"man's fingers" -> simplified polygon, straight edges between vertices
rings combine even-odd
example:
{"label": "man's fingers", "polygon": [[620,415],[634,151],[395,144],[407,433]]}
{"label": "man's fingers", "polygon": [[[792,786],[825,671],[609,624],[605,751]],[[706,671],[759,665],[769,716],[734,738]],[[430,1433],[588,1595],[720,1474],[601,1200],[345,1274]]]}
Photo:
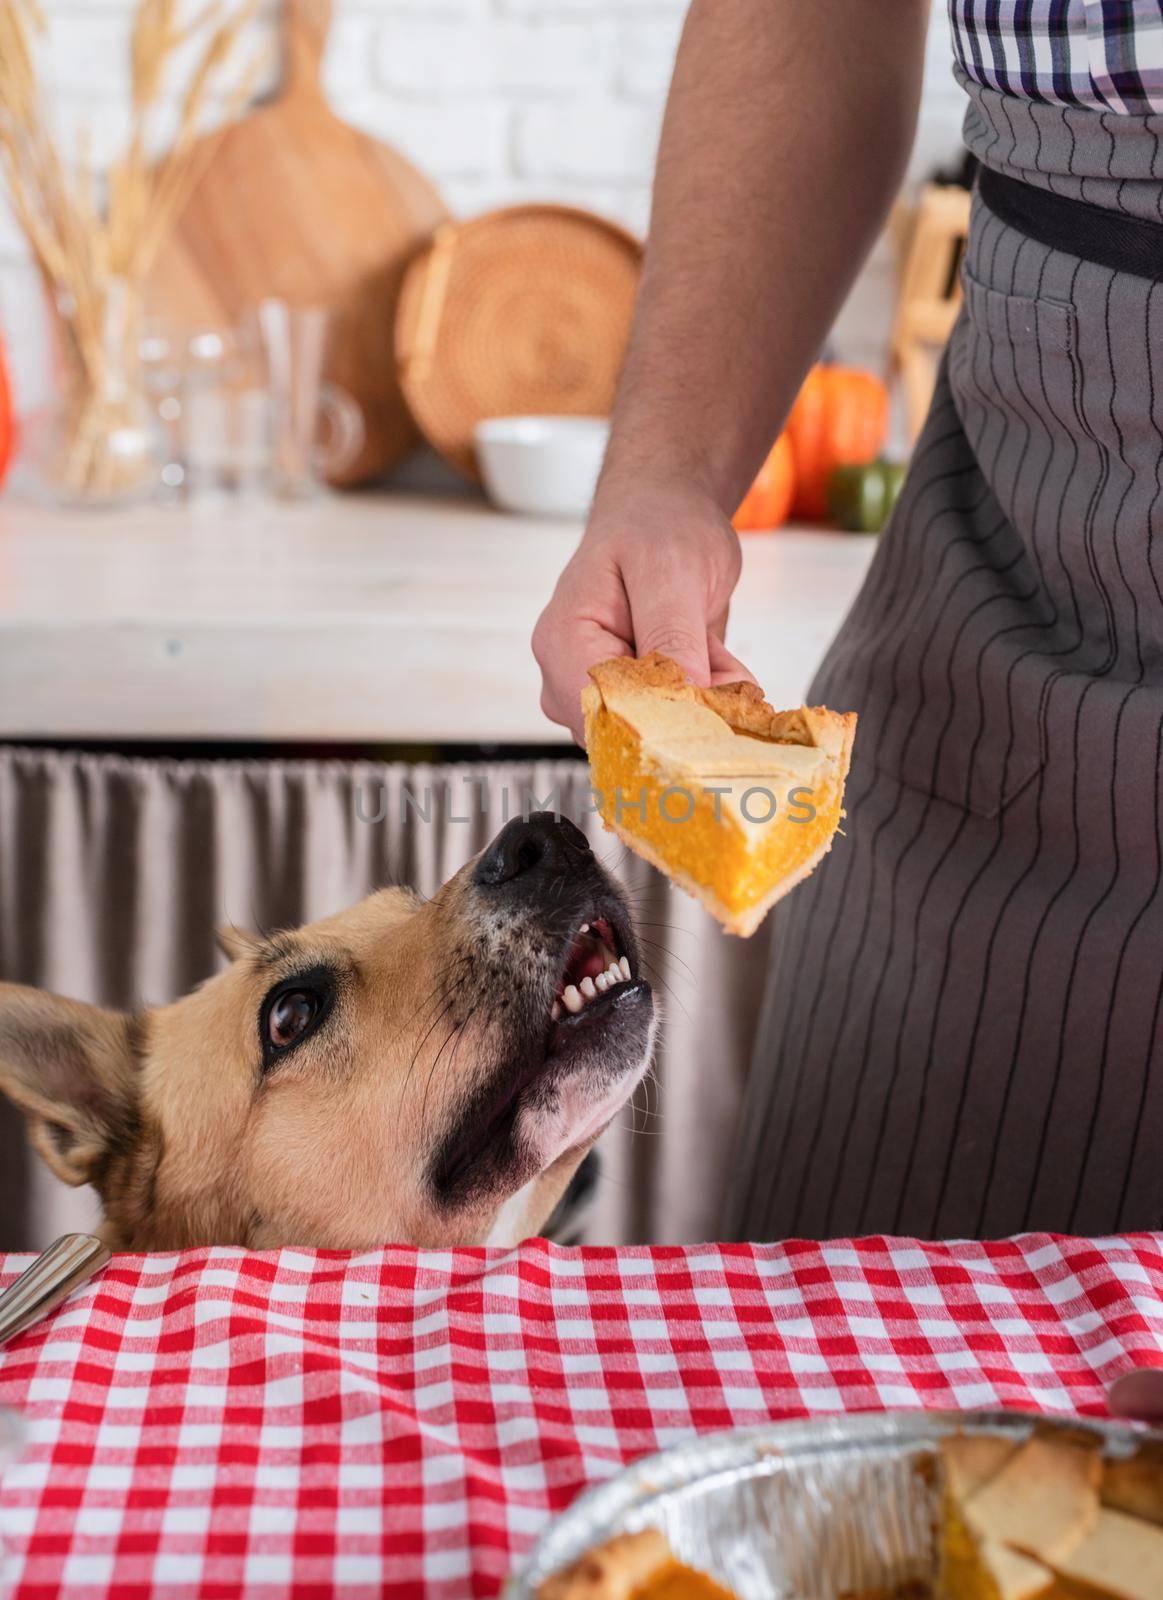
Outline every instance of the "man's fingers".
{"label": "man's fingers", "polygon": [[711,681],[715,685],[740,681],[757,682],[749,670],[726,648],[721,639],[713,633],[708,636],[708,650]]}
{"label": "man's fingers", "polygon": [[682,596],[654,593],[630,593],[630,600],[636,653],[639,658],[656,651],[676,661],[696,684],[706,685],[710,682],[707,625],[697,593]]}
{"label": "man's fingers", "polygon": [[1163,1421],[1163,1369],[1140,1367],[1126,1372],[1111,1382],[1107,1390],[1108,1407],[1112,1415],[1158,1424]]}
{"label": "man's fingers", "polygon": [[588,668],[596,662],[633,653],[627,642],[593,622],[572,622],[556,628],[552,616],[546,614],[539,623],[535,634],[534,653],[547,670],[541,700],[542,709],[551,720],[569,728],[576,742],[584,748],[584,726],[581,708],[581,692],[589,681]]}
{"label": "man's fingers", "polygon": [[542,711],[549,720],[567,728],[577,745],[584,749],[584,719],[581,711],[579,690],[575,709],[568,691],[560,692],[551,688],[546,684],[539,699]]}

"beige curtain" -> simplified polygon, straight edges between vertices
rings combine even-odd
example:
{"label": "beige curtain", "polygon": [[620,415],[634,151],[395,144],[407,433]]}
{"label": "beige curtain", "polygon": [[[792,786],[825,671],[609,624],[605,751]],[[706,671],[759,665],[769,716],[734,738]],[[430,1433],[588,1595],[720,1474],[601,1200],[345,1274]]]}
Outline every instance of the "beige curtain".
{"label": "beige curtain", "polygon": [[[601,858],[621,876],[632,897],[665,1019],[655,1079],[603,1140],[603,1175],[589,1237],[592,1242],[690,1242],[714,1237],[767,957],[764,933],[746,942],[726,938],[697,906],[610,838],[587,812],[588,770],[580,761],[407,766],[329,761],[152,760],[0,748],[0,977],[115,1006],[164,1003],[210,974],[219,962],[212,931],[222,922],[268,929],[329,915],[390,881],[408,883],[430,894],[532,797],[581,820]],[[0,1109],[0,1250],[42,1245],[58,1232],[94,1221],[93,1196],[61,1187],[26,1152],[17,1117],[4,1105]]]}

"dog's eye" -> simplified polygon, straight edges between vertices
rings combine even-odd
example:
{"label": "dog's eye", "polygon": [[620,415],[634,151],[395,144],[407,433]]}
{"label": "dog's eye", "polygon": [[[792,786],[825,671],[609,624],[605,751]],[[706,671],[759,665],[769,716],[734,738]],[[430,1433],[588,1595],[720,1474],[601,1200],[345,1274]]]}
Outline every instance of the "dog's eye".
{"label": "dog's eye", "polygon": [[264,1068],[271,1066],[317,1029],[330,1011],[335,992],[335,980],[325,969],[319,968],[287,979],[273,989],[264,1000],[259,1019],[259,1026]]}
{"label": "dog's eye", "polygon": [[317,1016],[320,1008],[319,996],[306,990],[294,990],[278,996],[272,1005],[268,1017],[268,1035],[271,1045],[277,1049],[285,1049],[303,1036]]}

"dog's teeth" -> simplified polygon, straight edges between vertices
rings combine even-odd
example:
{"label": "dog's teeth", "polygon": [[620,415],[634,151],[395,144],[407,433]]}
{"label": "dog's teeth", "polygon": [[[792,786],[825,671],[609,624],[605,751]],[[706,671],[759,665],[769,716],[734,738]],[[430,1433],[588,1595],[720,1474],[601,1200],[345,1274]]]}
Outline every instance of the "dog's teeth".
{"label": "dog's teeth", "polygon": [[620,959],[618,964],[623,978],[628,981],[631,979],[631,968],[627,957],[624,954]]}
{"label": "dog's teeth", "polygon": [[598,991],[604,993],[609,985],[607,974],[603,972],[598,974],[593,981]]}
{"label": "dog's teeth", "polygon": [[582,924],[578,932],[582,934],[588,933],[590,926],[588,922]]}
{"label": "dog's teeth", "polygon": [[579,1013],[583,1007],[584,1001],[576,986],[570,985],[564,989],[561,999],[567,1010],[572,1014]]}
{"label": "dog's teeth", "polygon": [[593,999],[597,992],[595,988],[594,980],[587,975],[581,982],[579,987],[582,994],[586,999]]}
{"label": "dog's teeth", "polygon": [[622,973],[618,963],[614,960],[607,970],[607,978],[611,984],[618,984],[622,979]]}
{"label": "dog's teeth", "polygon": [[562,1013],[562,1008],[559,1002],[555,1000],[552,1005],[551,1010],[551,1021],[558,1021]]}

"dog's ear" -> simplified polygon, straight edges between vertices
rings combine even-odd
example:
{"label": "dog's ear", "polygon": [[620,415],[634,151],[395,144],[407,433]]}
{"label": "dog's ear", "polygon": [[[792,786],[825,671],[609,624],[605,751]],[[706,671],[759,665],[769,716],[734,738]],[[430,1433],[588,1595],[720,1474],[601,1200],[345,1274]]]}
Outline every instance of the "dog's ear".
{"label": "dog's ear", "polygon": [[231,924],[225,924],[217,927],[215,931],[215,939],[221,952],[231,961],[237,960],[241,957],[255,953],[262,949],[262,940],[254,933]]}
{"label": "dog's ear", "polygon": [[135,1025],[131,1017],[15,985],[0,984],[0,1089],[27,1115],[31,1141],[55,1174],[68,1184],[79,1185],[93,1180],[111,1143],[125,1126],[135,1104],[138,1053],[134,1043]]}

